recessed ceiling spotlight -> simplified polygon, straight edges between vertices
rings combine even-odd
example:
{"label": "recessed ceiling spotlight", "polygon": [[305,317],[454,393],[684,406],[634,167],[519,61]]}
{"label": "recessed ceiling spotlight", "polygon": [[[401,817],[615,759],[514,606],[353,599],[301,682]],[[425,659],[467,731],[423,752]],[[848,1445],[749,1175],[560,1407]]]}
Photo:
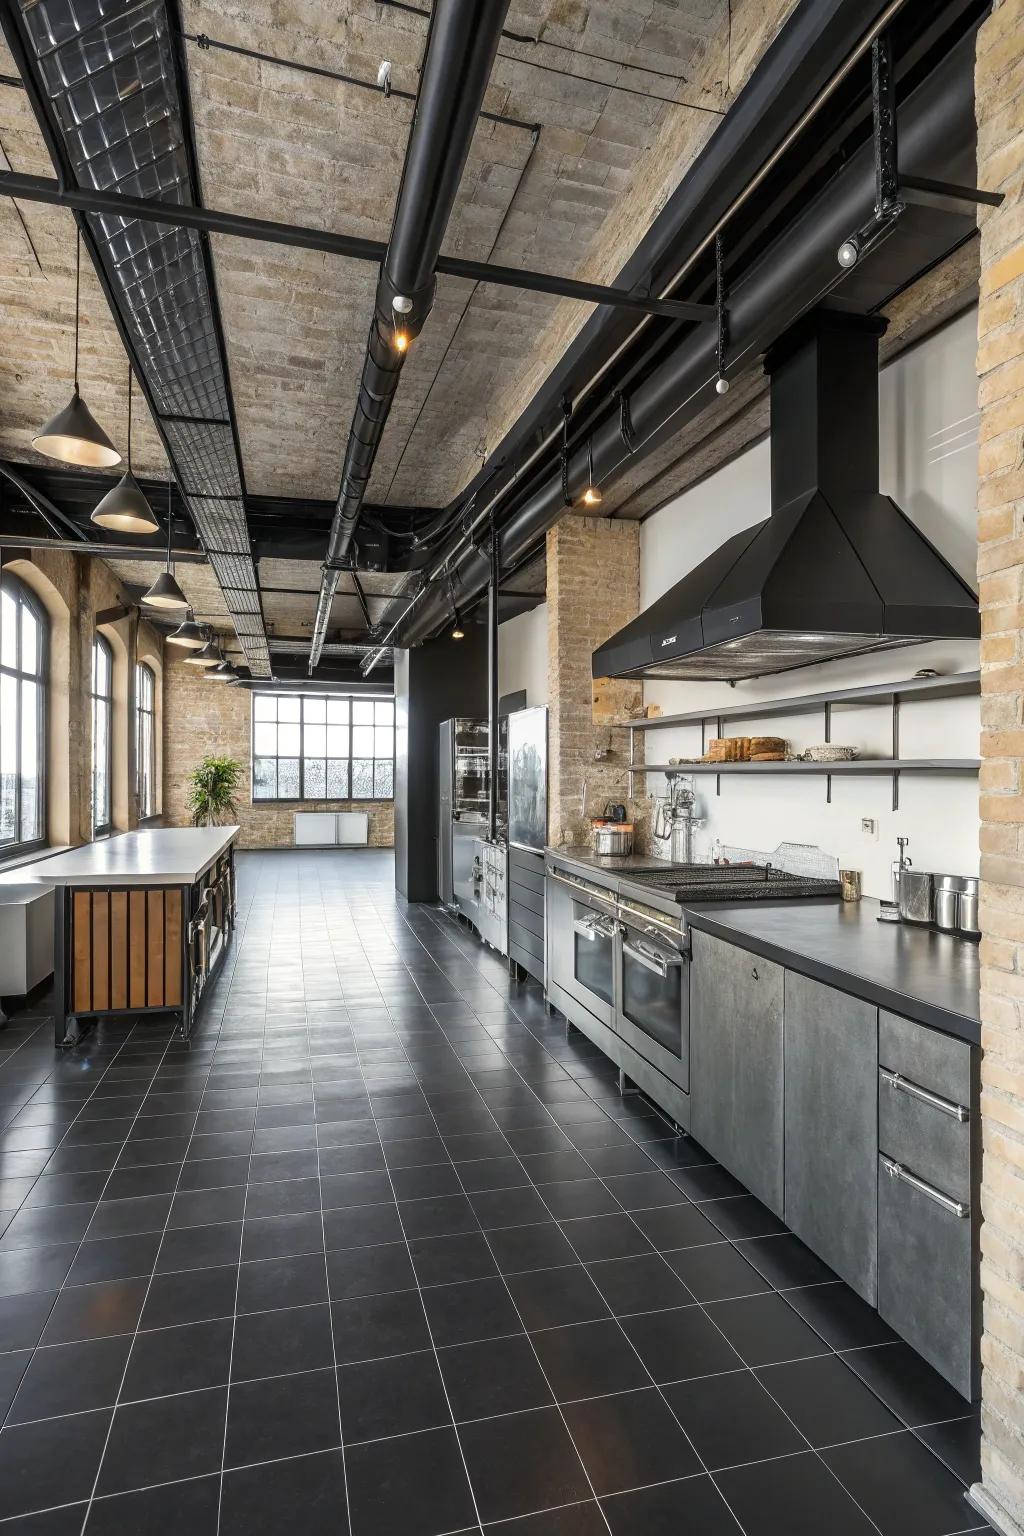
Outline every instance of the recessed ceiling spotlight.
{"label": "recessed ceiling spotlight", "polygon": [[837,251],[837,261],[841,268],[849,269],[855,266],[859,258],[860,252],[860,246],[856,237],[852,236],[842,242]]}

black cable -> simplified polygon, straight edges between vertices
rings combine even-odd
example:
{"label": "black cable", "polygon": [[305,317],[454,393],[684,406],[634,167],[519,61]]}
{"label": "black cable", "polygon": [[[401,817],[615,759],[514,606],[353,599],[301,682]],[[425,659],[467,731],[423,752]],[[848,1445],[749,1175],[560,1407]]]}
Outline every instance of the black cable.
{"label": "black cable", "polygon": [[80,314],[79,308],[80,302],[80,266],[81,234],[80,227],[76,220],[76,277],[75,300],[74,366],[74,391],[77,396],[79,392],[79,336]]}
{"label": "black cable", "polygon": [[[390,81],[383,85],[332,69],[276,55],[215,39],[206,34],[195,34],[184,32],[180,35],[186,41],[194,43],[203,51],[216,50],[289,69],[363,89],[388,98],[398,98],[413,102],[417,100],[416,93],[391,86]],[[504,114],[481,110],[480,116],[488,120],[533,132],[539,129],[539,125],[529,123]]]}

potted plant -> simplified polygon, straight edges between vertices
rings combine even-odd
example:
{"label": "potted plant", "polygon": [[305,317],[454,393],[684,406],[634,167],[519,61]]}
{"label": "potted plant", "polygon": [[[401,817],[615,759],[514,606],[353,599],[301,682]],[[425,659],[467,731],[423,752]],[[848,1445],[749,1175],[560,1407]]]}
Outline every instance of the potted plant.
{"label": "potted plant", "polygon": [[237,814],[235,796],[243,770],[239,762],[231,758],[207,755],[192,771],[189,777],[188,804],[193,824],[199,826],[214,826],[232,822]]}

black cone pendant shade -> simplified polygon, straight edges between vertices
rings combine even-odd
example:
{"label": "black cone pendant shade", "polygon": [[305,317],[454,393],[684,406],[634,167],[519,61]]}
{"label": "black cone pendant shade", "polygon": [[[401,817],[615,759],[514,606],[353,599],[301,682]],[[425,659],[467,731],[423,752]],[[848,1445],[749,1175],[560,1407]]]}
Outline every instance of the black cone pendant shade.
{"label": "black cone pendant shade", "polygon": [[172,644],[188,649],[198,650],[206,644],[206,637],[199,625],[190,617],[186,617],[181,623],[177,629],[167,636],[167,643]]}
{"label": "black cone pendant shade", "polygon": [[33,441],[33,446],[41,453],[66,463],[95,468],[109,468],[119,464],[121,457],[82,399],[76,387],[70,403],[47,422]]}
{"label": "black cone pendant shade", "polygon": [[171,495],[173,482],[169,472],[168,487],[166,566],[140,600],[145,604],[165,610],[188,610],[191,605],[173,576],[171,551],[172,537],[172,504]]}
{"label": "black cone pendant shade", "polygon": [[118,483],[104,496],[91,515],[91,521],[104,528],[133,534],[153,534],[159,531],[159,524],[145,496],[132,473],[131,453],[132,405],[132,371],[129,363],[128,378],[128,425],[127,470]]}
{"label": "black cone pendant shade", "polygon": [[50,419],[33,439],[33,445],[39,452],[63,462],[93,468],[109,468],[119,464],[121,457],[80,396],[78,376],[80,263],[80,234],[76,233],[75,349],[74,354],[74,391],[70,403]]}
{"label": "black cone pendant shade", "polygon": [[212,639],[208,639],[202,648],[191,652],[183,658],[184,663],[204,668],[214,667],[220,664],[222,658],[217,647]]}

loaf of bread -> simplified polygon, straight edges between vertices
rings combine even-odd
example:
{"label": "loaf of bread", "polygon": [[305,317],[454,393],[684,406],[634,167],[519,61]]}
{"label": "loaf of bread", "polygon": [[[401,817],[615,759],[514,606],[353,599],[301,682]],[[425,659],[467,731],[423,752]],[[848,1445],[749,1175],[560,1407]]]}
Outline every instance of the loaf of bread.
{"label": "loaf of bread", "polygon": [[750,738],[750,754],[752,758],[759,757],[763,754],[784,754],[787,746],[785,739],[773,736],[755,736]]}

